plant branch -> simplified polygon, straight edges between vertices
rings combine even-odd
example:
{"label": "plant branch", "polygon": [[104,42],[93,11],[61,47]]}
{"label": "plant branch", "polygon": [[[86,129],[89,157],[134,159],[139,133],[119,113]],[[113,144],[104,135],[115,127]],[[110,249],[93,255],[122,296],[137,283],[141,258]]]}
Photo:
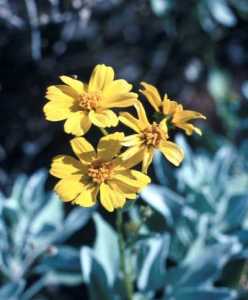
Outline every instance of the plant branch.
{"label": "plant branch", "polygon": [[120,259],[120,266],[124,282],[124,284],[126,292],[127,300],[132,300],[133,298],[133,285],[131,275],[127,269],[125,252],[126,248],[126,245],[123,232],[123,213],[122,209],[118,209],[117,212],[117,217],[116,224],[118,236],[118,240]]}

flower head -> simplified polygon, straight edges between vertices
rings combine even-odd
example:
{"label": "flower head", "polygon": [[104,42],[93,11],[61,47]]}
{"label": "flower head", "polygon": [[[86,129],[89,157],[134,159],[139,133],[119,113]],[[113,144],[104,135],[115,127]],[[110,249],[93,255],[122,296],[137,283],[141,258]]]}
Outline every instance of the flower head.
{"label": "flower head", "polygon": [[154,122],[150,123],[147,118],[145,111],[141,103],[137,103],[135,107],[138,115],[138,119],[134,117],[128,113],[120,113],[120,121],[132,129],[137,133],[126,137],[125,137],[122,143],[125,147],[131,147],[123,153],[122,158],[126,161],[126,165],[133,166],[142,161],[142,171],[146,173],[150,164],[151,164],[154,152],[156,149],[160,150],[167,159],[173,164],[177,166],[180,164],[183,159],[184,155],[182,150],[179,146],[172,142],[168,140],[168,131],[166,123],[166,118],[159,123]]}
{"label": "flower head", "polygon": [[142,81],[143,90],[140,90],[145,96],[149,102],[153,107],[158,114],[166,118],[170,123],[176,127],[184,130],[187,135],[191,135],[195,132],[200,135],[202,134],[200,129],[189,122],[194,119],[206,119],[206,117],[200,113],[190,110],[184,110],[183,106],[175,101],[171,101],[165,93],[163,100],[161,98],[157,89],[153,86]]}
{"label": "flower head", "polygon": [[101,138],[97,146],[97,152],[93,147],[84,137],[75,137],[71,142],[72,148],[78,159],[65,155],[60,155],[54,158],[51,166],[50,173],[54,176],[60,179],[54,188],[57,194],[65,201],[70,201],[81,206],[88,207],[92,206],[96,203],[98,196],[101,203],[105,209],[111,212],[115,209],[123,207],[127,199],[135,199],[139,190],[145,186],[150,182],[150,178],[138,171],[130,169],[121,158],[119,154],[121,147],[121,142],[124,137],[123,133],[117,132]]}
{"label": "flower head", "polygon": [[137,94],[130,92],[132,85],[121,79],[117,80],[114,79],[114,71],[112,68],[105,65],[97,65],[94,70],[87,85],[77,79],[66,76],[61,76],[60,78],[64,84],[60,85],[55,85],[48,87],[46,97],[49,101],[44,107],[44,112],[47,120],[54,121],[60,121],[65,120],[64,129],[66,133],[70,133],[76,136],[84,135],[90,128],[92,124],[93,124],[99,127],[108,127],[117,126],[118,122],[118,118],[116,115],[110,108],[119,107],[127,107],[133,105],[137,99]]}

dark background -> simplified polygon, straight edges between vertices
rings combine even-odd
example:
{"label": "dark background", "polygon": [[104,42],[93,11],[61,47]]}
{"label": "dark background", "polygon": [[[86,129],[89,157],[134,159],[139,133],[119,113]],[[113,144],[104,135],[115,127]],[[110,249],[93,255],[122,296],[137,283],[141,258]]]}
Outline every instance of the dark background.
{"label": "dark background", "polygon": [[[68,137],[62,130],[62,123],[50,123],[45,120],[42,110],[45,101],[44,96],[47,86],[58,83],[60,74],[77,75],[81,79],[87,81],[94,66],[98,63],[104,63],[113,66],[117,73],[118,77],[122,77],[133,83],[136,91],[139,87],[139,82],[143,80],[156,85],[162,94],[166,92],[172,98],[178,99],[188,107],[200,111],[209,119],[202,125],[204,132],[203,138],[193,137],[188,140],[196,147],[200,146],[214,152],[224,138],[237,146],[247,138],[248,116],[248,5],[247,1],[170,0],[133,1],[121,0],[87,1],[80,0],[70,1],[49,0],[31,1],[0,1],[0,181],[0,186],[7,193],[16,175],[22,172],[29,174],[40,168],[48,168],[52,157],[60,153],[69,153]],[[70,295],[70,299],[75,299],[76,295],[83,294],[76,289],[65,289],[63,296]],[[94,138],[97,133],[93,130],[89,135]]]}

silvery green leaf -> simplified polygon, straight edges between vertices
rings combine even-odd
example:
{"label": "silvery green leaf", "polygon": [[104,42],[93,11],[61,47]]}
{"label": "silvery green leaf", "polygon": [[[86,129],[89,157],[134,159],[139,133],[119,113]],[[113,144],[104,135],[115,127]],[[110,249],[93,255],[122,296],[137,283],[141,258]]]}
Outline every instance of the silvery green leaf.
{"label": "silvery green leaf", "polygon": [[234,290],[229,289],[225,288],[217,288],[209,287],[205,288],[193,287],[188,287],[186,288],[172,289],[171,288],[170,293],[166,294],[164,300],[233,300],[238,299],[238,293]]}
{"label": "silvery green leaf", "polygon": [[24,280],[20,280],[17,282],[11,282],[4,285],[0,287],[0,299],[7,300],[19,300],[20,296],[24,289],[26,284]]}
{"label": "silvery green leaf", "polygon": [[43,258],[40,262],[38,267],[36,269],[37,272],[45,273],[45,272],[53,270],[58,272],[65,273],[79,273],[80,271],[80,262],[79,251],[76,249],[72,247],[68,246],[59,246],[57,247],[51,247],[51,253],[49,253],[49,249],[48,248],[47,254],[43,256]]}
{"label": "silvery green leaf", "polygon": [[185,256],[186,255],[189,248],[192,244],[196,236],[195,219],[191,220],[193,219],[187,217],[182,214],[175,226],[175,228],[172,228],[171,244],[170,249],[170,255],[171,259],[172,259],[179,263]]}
{"label": "silvery green leaf", "polygon": [[184,153],[184,155],[185,157],[183,162],[188,161],[186,162],[191,163],[193,159],[194,159],[192,150],[187,142],[187,141],[184,135],[180,134],[177,134],[175,139],[176,143],[177,144],[183,149]]}
{"label": "silvery green leaf", "polygon": [[44,276],[45,285],[49,286],[54,285],[61,285],[74,286],[79,284],[82,283],[82,274],[80,273],[70,273],[61,271],[53,270],[49,270]]}
{"label": "silvery green leaf", "polygon": [[234,196],[230,198],[228,207],[225,215],[223,219],[222,228],[221,228],[223,231],[228,230],[233,230],[242,227],[243,222],[244,222],[248,215],[248,196],[246,195],[242,195],[244,196],[238,195],[240,196]]}
{"label": "silvery green leaf", "polygon": [[208,231],[209,225],[209,217],[206,215],[202,215],[199,220],[198,227],[197,229],[196,227],[197,233],[197,238],[194,240],[192,239],[190,248],[188,250],[186,255],[184,259],[185,264],[186,263],[189,261],[191,261],[195,259],[193,258],[200,256],[203,251],[204,253],[204,250],[206,246],[206,241],[208,236],[209,230]]}
{"label": "silvery green leaf", "polygon": [[[55,231],[61,229],[62,227],[63,219],[64,215],[63,208],[63,204],[61,200],[54,194],[52,193],[49,198],[49,200],[46,204],[37,215],[33,221],[32,224],[31,229],[31,233],[34,237],[37,236],[37,239],[35,239],[35,243],[38,242],[42,242],[42,238],[47,238],[43,235],[41,235],[42,230],[43,230],[45,225],[51,226]],[[53,234],[53,232],[50,233]],[[41,239],[40,241],[38,240]]]}
{"label": "silvery green leaf", "polygon": [[236,237],[244,246],[248,245],[248,231],[246,227],[245,229],[237,230],[236,233]]}
{"label": "silvery green leaf", "polygon": [[[228,196],[232,196],[246,194],[248,187],[248,175],[246,174],[241,174],[234,175],[230,178],[228,180],[227,192]],[[223,184],[224,186],[224,183]]]}
{"label": "silvery green leaf", "polygon": [[[17,210],[14,208],[10,207],[6,205],[5,205],[2,210],[2,217],[6,225],[9,229],[10,231],[18,222],[19,217],[18,214],[18,210]],[[6,202],[8,202],[7,200]]]}
{"label": "silvery green leaf", "polygon": [[223,267],[230,258],[236,254],[240,249],[231,244],[217,244],[212,246],[206,247],[199,256],[189,258],[178,267],[172,269],[167,272],[166,279],[169,285],[184,287],[193,286],[205,286],[203,287],[209,286],[218,279],[221,273]]}
{"label": "silvery green leaf", "polygon": [[165,159],[162,154],[158,151],[155,151],[153,159],[153,166],[154,172],[160,184],[167,185],[169,181],[169,179],[168,174],[172,174],[169,171],[170,166],[167,163]]}
{"label": "silvery green leaf", "polygon": [[119,269],[119,253],[118,242],[116,233],[108,223],[96,212],[93,217],[96,227],[96,240],[94,246],[94,254],[100,264],[103,268],[106,274],[108,282],[110,286],[114,284],[115,277]]}
{"label": "silvery green leaf", "polygon": [[75,232],[87,224],[87,223],[91,217],[95,209],[89,208],[74,208],[69,214],[66,218],[63,225],[63,234],[59,239],[60,242],[65,240]]}
{"label": "silvery green leaf", "polygon": [[81,252],[81,266],[82,270],[83,280],[88,286],[91,300],[114,300],[115,298],[113,291],[108,282],[107,275],[103,267],[94,253],[93,250],[88,247],[82,247]]}
{"label": "silvery green leaf", "polygon": [[0,191],[0,215],[1,215],[4,204],[5,198],[4,194]]}
{"label": "silvery green leaf", "polygon": [[166,271],[165,266],[166,259],[169,251],[169,244],[170,240],[169,235],[164,235],[166,236],[152,238],[147,241],[148,247],[147,254],[143,262],[143,264],[139,273],[138,278],[137,284],[139,289],[143,291],[155,290],[160,288],[164,285],[165,279],[165,275]]}
{"label": "silvery green leaf", "polygon": [[237,157],[235,154],[233,147],[230,146],[232,145],[224,145],[217,151],[213,159],[212,166],[211,170],[212,168],[213,181],[217,180],[223,182],[223,183],[227,181],[230,175],[230,170]]}
{"label": "silvery green leaf", "polygon": [[165,218],[168,225],[172,226],[177,219],[179,217],[180,217],[182,207],[183,199],[182,197],[175,193],[169,190],[168,188],[153,184],[149,184],[141,193],[141,195],[142,199],[157,211]]}
{"label": "silvery green leaf", "polygon": [[17,210],[21,207],[20,206],[21,199],[23,195],[23,191],[24,189],[28,178],[24,175],[19,175],[15,181],[11,194],[7,201],[7,206]]}
{"label": "silvery green leaf", "polygon": [[150,292],[146,293],[142,292],[144,293],[135,293],[133,296],[133,300],[147,300],[154,299],[155,295],[154,296],[154,292]]}
{"label": "silvery green leaf", "polygon": [[37,280],[30,286],[26,289],[25,290],[22,295],[20,299],[21,300],[29,300],[36,299],[38,300],[40,298],[36,298],[37,294],[44,288],[46,284],[46,280],[45,277],[41,277],[41,278]]}
{"label": "silvery green leaf", "polygon": [[47,172],[44,170],[39,170],[30,177],[27,181],[23,190],[23,194],[20,200],[21,200],[20,206],[21,205],[25,210],[26,211],[32,213],[38,209],[40,209],[47,199],[46,196],[44,189],[44,185],[47,178]]}

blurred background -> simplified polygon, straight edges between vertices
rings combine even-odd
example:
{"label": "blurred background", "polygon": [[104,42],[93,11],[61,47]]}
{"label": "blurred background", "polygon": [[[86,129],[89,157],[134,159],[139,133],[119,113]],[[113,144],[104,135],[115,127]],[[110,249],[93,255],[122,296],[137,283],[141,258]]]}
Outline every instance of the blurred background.
{"label": "blurred background", "polygon": [[[94,66],[100,62],[114,67],[118,76],[132,82],[138,91],[140,81],[146,81],[157,86],[162,94],[166,93],[184,104],[188,108],[196,110],[207,116],[207,121],[199,125],[204,131],[203,137],[193,136],[187,139],[176,137],[187,153],[185,162],[181,168],[174,170],[158,157],[155,162],[157,172],[152,172],[154,186],[142,195],[145,208],[150,208],[153,215],[146,231],[169,236],[170,250],[166,255],[167,266],[175,268],[190,261],[193,256],[192,243],[198,244],[199,256],[210,257],[203,251],[210,251],[208,247],[217,247],[221,258],[226,255],[226,260],[215,271],[211,280],[213,294],[200,294],[199,289],[189,294],[174,294],[161,286],[161,277],[154,286],[149,280],[149,274],[141,274],[141,279],[135,277],[137,299],[174,299],[178,300],[205,299],[248,299],[236,294],[236,290],[245,289],[247,282],[244,273],[248,251],[248,229],[248,179],[247,175],[248,139],[248,2],[244,0],[133,0],[0,0],[0,182],[2,203],[0,207],[0,286],[1,300],[55,299],[88,299],[117,299],[113,295],[109,298],[102,286],[101,295],[94,295],[85,276],[82,283],[81,272],[86,266],[78,260],[79,248],[83,245],[93,245],[97,226],[104,227],[113,222],[113,217],[100,212],[105,218],[94,215],[92,220],[92,210],[65,210],[57,201],[55,206],[46,208],[50,213],[57,210],[59,224],[50,225],[60,229],[70,225],[67,247],[59,237],[53,237],[47,245],[62,245],[61,259],[66,261],[61,274],[58,270],[63,263],[45,257],[39,266],[35,265],[37,256],[27,268],[36,267],[31,273],[19,272],[26,254],[10,254],[17,243],[19,251],[32,247],[21,242],[28,237],[27,229],[37,212],[54,197],[49,191],[54,182],[45,180],[46,172],[36,170],[47,170],[53,156],[59,153],[69,153],[68,138],[64,133],[60,122],[50,123],[45,120],[42,110],[45,101],[44,96],[47,85],[58,84],[60,75],[78,75],[79,79],[87,81]],[[35,243],[38,239],[37,234],[54,234],[48,226],[49,220],[41,217],[42,221],[35,228],[30,238]],[[141,220],[143,212],[132,207],[133,213],[127,217],[132,224]],[[226,275],[220,279],[224,267],[238,273],[235,283]],[[234,243],[235,251],[227,254],[227,241]],[[179,232],[183,230],[178,241],[172,232]],[[159,198],[163,204],[154,207],[154,201]],[[30,204],[20,207],[20,200]],[[73,219],[82,215],[79,224]],[[163,216],[165,220],[160,224],[156,224]],[[180,222],[185,216],[187,225]],[[49,273],[48,279],[38,282]],[[8,294],[9,291],[20,291],[16,294]],[[175,207],[175,202],[180,208],[180,214]],[[207,230],[208,226],[212,228],[211,235]],[[9,242],[8,246],[4,245],[3,239]],[[180,225],[174,222],[178,216]],[[22,228],[22,232],[16,232],[16,228]],[[226,248],[218,248],[223,242]],[[65,278],[69,267],[70,276]],[[198,243],[201,236],[201,251]],[[84,225],[83,231],[76,231]],[[163,210],[166,201],[168,207]],[[20,278],[24,281],[20,287]],[[34,290],[27,292],[34,285]],[[98,275],[104,270],[97,271]]]}

